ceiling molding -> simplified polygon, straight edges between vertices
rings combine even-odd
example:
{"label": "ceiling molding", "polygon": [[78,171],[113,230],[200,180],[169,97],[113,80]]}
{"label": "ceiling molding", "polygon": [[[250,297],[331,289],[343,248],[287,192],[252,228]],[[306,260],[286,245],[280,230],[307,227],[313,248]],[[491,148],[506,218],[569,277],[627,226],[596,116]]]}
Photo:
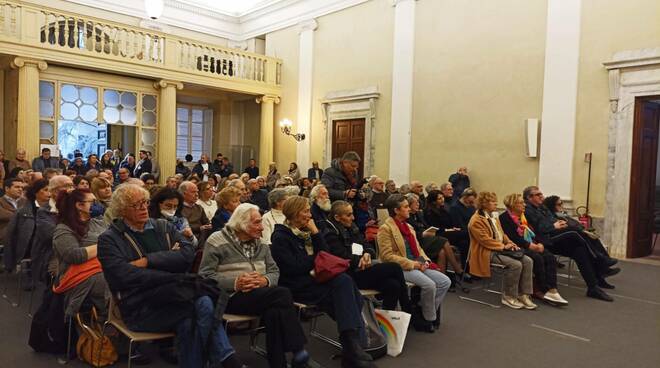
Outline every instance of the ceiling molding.
{"label": "ceiling molding", "polygon": [[[164,0],[165,6],[162,16],[153,22],[185,29],[235,41],[243,41],[298,24],[303,21],[312,19],[364,3],[371,0],[283,0],[279,1],[265,0],[241,16],[235,16],[212,9],[205,8],[185,0]],[[146,15],[143,9],[143,2],[134,0],[66,0],[78,4],[135,17],[141,19],[145,19]]]}

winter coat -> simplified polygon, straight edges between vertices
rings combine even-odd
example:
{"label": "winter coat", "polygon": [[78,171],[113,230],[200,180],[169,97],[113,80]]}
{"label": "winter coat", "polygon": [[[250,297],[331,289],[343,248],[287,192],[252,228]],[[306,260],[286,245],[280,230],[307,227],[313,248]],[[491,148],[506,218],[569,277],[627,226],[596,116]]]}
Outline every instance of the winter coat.
{"label": "winter coat", "polygon": [[[163,219],[149,219],[146,227],[153,226],[159,246],[159,251],[148,253],[143,245],[139,244],[129,227],[120,219],[115,219],[109,229],[102,233],[98,241],[98,258],[103,268],[104,276],[112,293],[118,301],[119,308],[123,319],[130,322],[132,317],[139,312],[144,315],[146,309],[156,310],[161,306],[149,304],[149,291],[158,286],[174,281],[179,273],[185,273],[190,269],[195,256],[195,252],[191,244],[167,221]],[[130,263],[142,257],[147,257],[147,268],[136,267]],[[179,250],[171,250],[175,243],[179,243]]]}
{"label": "winter coat", "polygon": [[50,276],[53,276],[55,271],[51,264],[53,255],[53,251],[52,240],[54,231],[57,224],[57,214],[52,201],[39,208],[36,212],[36,227],[39,231],[36,231],[31,251],[32,271],[35,278],[40,281],[48,283],[50,280]]}
{"label": "winter coat", "polygon": [[329,251],[321,232],[311,236],[314,254],[308,256],[305,246],[305,241],[301,238],[295,235],[287,225],[276,224],[275,229],[271,237],[271,248],[272,256],[278,265],[280,272],[279,285],[290,289],[293,295],[295,301],[308,304],[313,304],[317,303],[327,295],[330,291],[328,284],[321,284],[317,283],[310,273],[314,267],[314,261],[316,254],[320,251]]}
{"label": "winter coat", "polygon": [[[377,239],[380,251],[380,259],[384,262],[393,262],[399,264],[405,272],[406,271],[413,270],[416,261],[407,258],[406,243],[402,234],[397,225],[392,217],[389,217],[379,229],[378,232]],[[406,224],[410,229],[414,237],[420,257],[428,261],[431,261],[425,253],[418,241],[413,227],[406,223]]]}
{"label": "winter coat", "polygon": [[353,223],[351,228],[347,228],[342,224],[334,220],[328,219],[323,233],[324,238],[331,253],[339,257],[350,260],[350,269],[355,271],[358,267],[362,255],[353,254],[352,249],[352,244],[356,243],[363,246],[363,253],[369,253],[372,259],[376,259],[377,255],[375,250],[372,245],[367,242],[362,235],[357,226]]}
{"label": "winter coat", "polygon": [[135,167],[133,176],[137,178],[140,178],[141,174],[146,173],[151,173],[152,171],[152,163],[150,159],[146,158],[144,159],[139,161]]}
{"label": "winter coat", "polygon": [[505,245],[511,242],[503,230],[498,219],[496,223],[499,231],[502,235],[503,241],[501,242],[496,239],[489,220],[484,213],[480,210],[473,215],[469,223],[468,228],[470,236],[470,250],[469,259],[470,273],[477,276],[484,277],[491,277],[491,271],[490,267],[491,261],[491,255],[492,251],[503,251]]}
{"label": "winter coat", "polygon": [[215,280],[220,288],[228,292],[235,292],[236,279],[242,274],[256,271],[268,279],[268,286],[277,286],[279,275],[279,269],[272,257],[269,246],[263,243],[258,239],[252,241],[253,253],[246,254],[241,243],[231,228],[225,227],[220,231],[216,232],[207,239],[198,273],[207,278]]}
{"label": "winter coat", "polygon": [[[321,178],[321,183],[325,185],[329,192],[330,199],[333,201],[345,199],[345,192],[350,189],[358,189],[353,187],[348,179],[341,170],[339,160],[333,160],[331,167],[325,170]],[[356,183],[360,183],[360,178],[356,178]]]}

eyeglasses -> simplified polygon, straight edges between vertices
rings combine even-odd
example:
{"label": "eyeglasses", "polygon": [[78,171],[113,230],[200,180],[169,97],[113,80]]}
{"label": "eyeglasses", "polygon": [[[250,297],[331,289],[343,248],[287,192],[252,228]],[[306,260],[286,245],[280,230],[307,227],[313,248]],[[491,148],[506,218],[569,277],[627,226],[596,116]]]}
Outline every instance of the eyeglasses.
{"label": "eyeglasses", "polygon": [[529,196],[543,196],[543,193],[541,192],[537,192],[539,193],[533,193]]}
{"label": "eyeglasses", "polygon": [[161,208],[162,208],[166,210],[176,210],[178,208],[178,204],[168,204],[163,202],[162,204],[161,202]]}
{"label": "eyeglasses", "polygon": [[149,206],[150,202],[149,200],[143,200],[134,204],[129,205],[130,208],[138,210],[139,209],[145,209]]}

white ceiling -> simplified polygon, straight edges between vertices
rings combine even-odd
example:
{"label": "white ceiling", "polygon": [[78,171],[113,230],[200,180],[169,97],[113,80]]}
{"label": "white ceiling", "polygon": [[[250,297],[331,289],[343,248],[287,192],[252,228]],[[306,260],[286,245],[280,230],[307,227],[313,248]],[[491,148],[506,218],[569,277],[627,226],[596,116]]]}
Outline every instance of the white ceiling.
{"label": "white ceiling", "polygon": [[282,1],[283,0],[173,0],[176,2],[192,5],[197,7],[214,11],[228,15],[239,17],[260,9]]}

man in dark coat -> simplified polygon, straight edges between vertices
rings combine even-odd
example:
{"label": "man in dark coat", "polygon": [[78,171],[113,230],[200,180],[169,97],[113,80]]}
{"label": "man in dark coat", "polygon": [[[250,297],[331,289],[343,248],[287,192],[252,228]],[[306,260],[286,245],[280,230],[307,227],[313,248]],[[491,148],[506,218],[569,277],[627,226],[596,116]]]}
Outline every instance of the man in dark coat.
{"label": "man in dark coat", "polygon": [[259,169],[256,165],[256,160],[252,157],[249,161],[248,167],[244,168],[244,173],[248,173],[250,175],[250,179],[256,179],[257,176],[259,176]]}
{"label": "man in dark coat", "polygon": [[447,180],[452,184],[454,191],[453,195],[455,199],[460,197],[462,193],[466,188],[470,187],[470,179],[468,173],[467,167],[459,167],[457,172],[451,175]]}
{"label": "man in dark coat", "polygon": [[308,173],[307,177],[311,180],[317,179],[320,180],[323,174],[323,170],[319,168],[319,164],[316,160],[312,163],[312,167],[308,169]]}
{"label": "man in dark coat", "polygon": [[149,157],[148,151],[144,150],[139,150],[139,157],[140,159],[136,165],[134,170],[133,177],[139,178],[143,173],[152,173],[152,163]]}
{"label": "man in dark coat", "polygon": [[34,171],[43,172],[47,168],[59,168],[59,159],[56,157],[51,157],[51,150],[46,147],[41,150],[41,156],[35,158],[32,162],[32,168]]}
{"label": "man in dark coat", "polygon": [[248,202],[253,204],[259,207],[261,213],[264,213],[270,210],[270,207],[268,201],[268,193],[266,190],[259,188],[259,182],[255,179],[250,179],[247,184],[247,188],[249,192],[249,198]]}
{"label": "man in dark coat", "polygon": [[23,198],[23,191],[25,184],[21,179],[15,178],[9,178],[3,183],[5,194],[0,199],[0,241],[3,245],[7,238],[5,235],[5,231],[9,223],[16,213],[25,203],[25,198]]}
{"label": "man in dark coat", "polygon": [[358,170],[360,161],[360,157],[355,151],[348,151],[338,160],[333,160],[331,167],[325,170],[321,178],[321,183],[325,185],[329,192],[330,199],[333,201],[338,200],[346,200],[350,202],[354,201],[357,195],[358,183],[361,181],[358,177]]}
{"label": "man in dark coat", "polygon": [[121,312],[124,322],[134,331],[151,332],[174,331],[177,336],[179,365],[183,367],[201,367],[205,365],[204,356],[208,355],[211,366],[243,367],[229,341],[221,322],[215,316],[215,305],[209,295],[195,296],[193,300],[172,302],[170,294],[182,288],[183,281],[190,276],[183,275],[191,268],[195,254],[193,247],[173,225],[162,219],[148,219],[149,192],[135,184],[126,184],[119,187],[113,195],[113,201],[110,208],[115,218],[111,227],[98,238],[98,257],[103,268],[104,276]]}

